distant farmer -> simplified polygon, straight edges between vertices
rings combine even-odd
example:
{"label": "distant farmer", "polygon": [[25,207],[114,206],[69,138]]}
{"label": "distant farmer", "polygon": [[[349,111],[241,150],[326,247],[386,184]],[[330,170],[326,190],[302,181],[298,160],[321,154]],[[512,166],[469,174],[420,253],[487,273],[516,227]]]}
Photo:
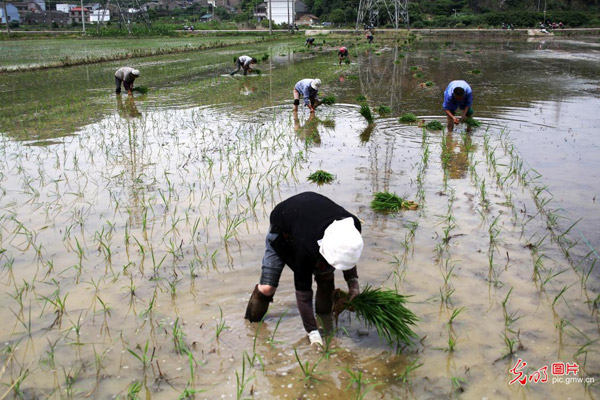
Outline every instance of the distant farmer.
{"label": "distant farmer", "polygon": [[298,107],[300,103],[299,99],[301,94],[303,97],[305,107],[306,105],[309,109],[312,114],[321,103],[317,97],[319,89],[321,85],[321,79],[304,79],[296,83],[293,93],[294,97],[294,111],[298,111]]}
{"label": "distant farmer", "polygon": [[334,286],[334,271],[341,270],[347,283],[351,299],[359,294],[359,285],[356,265],[363,249],[363,240],[361,236],[361,225],[358,218],[325,196],[312,192],[304,192],[291,197],[278,204],[271,213],[269,232],[266,237],[266,248],[262,264],[260,283],[255,286],[246,310],[245,318],[253,322],[261,321],[265,314],[278,286],[281,274],[286,264],[294,273],[294,282],[297,305],[304,327],[312,344],[322,342],[313,310],[313,301],[312,280],[314,275],[317,286],[315,308],[317,315],[330,315],[332,311]]}
{"label": "distant farmer", "polygon": [[[456,80],[451,82],[450,83],[444,93],[444,97],[443,108],[447,116],[447,128],[449,133],[453,131],[454,125],[464,122],[466,118],[471,116],[473,113],[472,105],[473,101],[472,89],[466,81],[462,80]],[[456,116],[456,110],[458,109],[462,110],[462,115],[459,120]]]}
{"label": "distant farmer", "polygon": [[136,69],[129,67],[120,67],[115,73],[115,78],[116,94],[121,94],[121,83],[129,95],[133,95],[132,94],[134,80],[140,76],[140,71]]}
{"label": "distant farmer", "polygon": [[307,46],[309,48],[314,44],[315,38],[310,37],[306,39],[305,46]]}
{"label": "distant farmer", "polygon": [[339,65],[341,65],[342,61],[348,59],[349,61],[349,53],[346,47],[341,47],[338,52],[339,61]]}
{"label": "distant farmer", "polygon": [[248,72],[252,72],[252,68],[251,67],[252,65],[256,65],[257,61],[256,59],[246,55],[243,55],[235,59],[236,68],[238,68],[229,74],[232,76],[238,72],[242,68],[244,71],[244,75],[247,75]]}
{"label": "distant farmer", "polygon": [[372,31],[367,31],[366,35],[366,39],[367,39],[369,44],[372,44],[373,42],[374,37]]}

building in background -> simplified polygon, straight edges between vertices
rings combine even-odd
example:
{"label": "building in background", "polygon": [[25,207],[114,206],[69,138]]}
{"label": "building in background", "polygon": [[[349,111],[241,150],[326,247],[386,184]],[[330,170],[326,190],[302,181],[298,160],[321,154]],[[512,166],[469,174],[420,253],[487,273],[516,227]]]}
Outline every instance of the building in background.
{"label": "building in background", "polygon": [[61,26],[67,26],[71,24],[71,20],[68,13],[63,12],[55,10],[49,10],[36,13],[28,13],[25,19],[25,23],[31,25]]}
{"label": "building in background", "polygon": [[[302,3],[292,0],[271,0],[271,8],[272,16],[270,19],[279,24],[286,23],[294,24],[296,13],[296,3]],[[269,6],[268,2],[263,2],[258,5],[253,16],[259,21],[265,19],[269,19]]]}
{"label": "building in background", "polygon": [[59,11],[69,14],[70,10],[73,8],[77,7],[77,5],[75,4],[66,4],[62,3],[60,4],[56,4],[56,10]]}
{"label": "building in background", "polygon": [[[74,7],[69,10],[69,15],[73,23],[77,23],[81,24],[83,22],[82,19],[82,11],[81,7]],[[90,18],[91,12],[88,8],[83,8],[83,17],[85,21],[86,22],[90,22]]]}
{"label": "building in background", "polygon": [[110,10],[106,9],[95,9],[97,10],[92,10],[90,17],[90,23],[99,23],[106,22],[110,21]]}

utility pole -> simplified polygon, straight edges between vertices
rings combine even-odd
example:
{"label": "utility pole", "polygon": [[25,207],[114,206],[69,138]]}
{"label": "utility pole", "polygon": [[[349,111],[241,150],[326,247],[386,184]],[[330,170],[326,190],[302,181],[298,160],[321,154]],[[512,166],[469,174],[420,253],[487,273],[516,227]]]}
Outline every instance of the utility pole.
{"label": "utility pole", "polygon": [[81,8],[81,13],[83,28],[83,34],[87,33],[86,32],[85,23],[85,17],[83,4],[83,0],[80,0]]}
{"label": "utility pole", "polygon": [[272,35],[272,13],[271,0],[268,0],[269,10],[269,34]]}
{"label": "utility pole", "polygon": [[287,12],[288,28],[288,33],[290,33],[290,5],[289,0],[286,1],[287,7]]}
{"label": "utility pole", "polygon": [[6,26],[8,35],[10,35],[11,31],[10,30],[10,26],[8,18],[7,8],[6,5],[6,1],[3,1],[4,19],[5,17]]}

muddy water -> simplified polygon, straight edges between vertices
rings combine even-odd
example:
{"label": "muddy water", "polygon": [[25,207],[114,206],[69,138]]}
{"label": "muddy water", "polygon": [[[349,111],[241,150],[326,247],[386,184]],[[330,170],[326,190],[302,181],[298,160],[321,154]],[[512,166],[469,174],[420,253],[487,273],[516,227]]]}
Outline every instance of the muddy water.
{"label": "muddy water", "polygon": [[[88,100],[100,105],[94,117],[83,117],[40,147],[39,136],[23,141],[17,129],[3,124],[1,192],[1,299],[3,383],[8,391],[25,398],[125,398],[133,392],[142,398],[173,399],[187,390],[198,398],[363,398],[597,398],[598,385],[552,382],[551,363],[579,363],[578,377],[599,380],[598,317],[594,302],[599,284],[590,249],[600,241],[596,230],[597,146],[592,138],[600,122],[597,115],[597,43],[556,41],[543,43],[418,42],[406,51],[389,42],[381,49],[353,48],[353,65],[338,67],[329,55],[272,50],[271,63],[260,78],[220,77],[227,54],[189,80],[186,66],[198,60],[171,62],[175,57],[147,61],[179,66],[170,82],[133,101],[90,92]],[[247,299],[258,278],[269,212],[279,201],[304,190],[323,192],[363,220],[365,248],[359,267],[361,284],[393,288],[412,297],[410,307],[421,319],[415,330],[421,340],[397,353],[351,315],[342,315],[327,353],[309,349],[294,302],[292,275],[286,271],[264,325],[250,324],[242,318]],[[427,120],[441,119],[441,93],[447,81],[464,77],[475,89],[475,110],[483,125],[468,134],[462,128],[450,135],[399,123],[396,116],[411,111]],[[288,95],[295,80],[321,71],[326,92],[338,95],[338,105],[321,107],[312,119],[304,110],[294,119]],[[376,214],[368,208],[374,192],[387,190],[420,202],[420,210],[393,215]],[[360,115],[355,97],[362,92],[373,106],[389,105],[393,113],[369,126]],[[518,358],[527,362],[527,376],[547,365],[549,383],[510,384]],[[319,168],[337,175],[334,184],[316,187],[305,178]],[[293,349],[302,363],[315,373],[305,379]],[[47,129],[55,133],[56,120],[46,115]],[[583,220],[564,235],[570,221]],[[44,122],[35,127],[37,133],[44,132]]]}

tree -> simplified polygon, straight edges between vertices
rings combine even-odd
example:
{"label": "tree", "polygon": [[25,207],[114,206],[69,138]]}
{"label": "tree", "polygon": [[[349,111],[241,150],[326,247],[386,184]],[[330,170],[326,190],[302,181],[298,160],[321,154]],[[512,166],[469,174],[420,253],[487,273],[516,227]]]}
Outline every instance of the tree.
{"label": "tree", "polygon": [[342,24],[346,22],[345,19],[345,14],[343,10],[338,8],[335,8],[329,15],[329,21],[335,24]]}

